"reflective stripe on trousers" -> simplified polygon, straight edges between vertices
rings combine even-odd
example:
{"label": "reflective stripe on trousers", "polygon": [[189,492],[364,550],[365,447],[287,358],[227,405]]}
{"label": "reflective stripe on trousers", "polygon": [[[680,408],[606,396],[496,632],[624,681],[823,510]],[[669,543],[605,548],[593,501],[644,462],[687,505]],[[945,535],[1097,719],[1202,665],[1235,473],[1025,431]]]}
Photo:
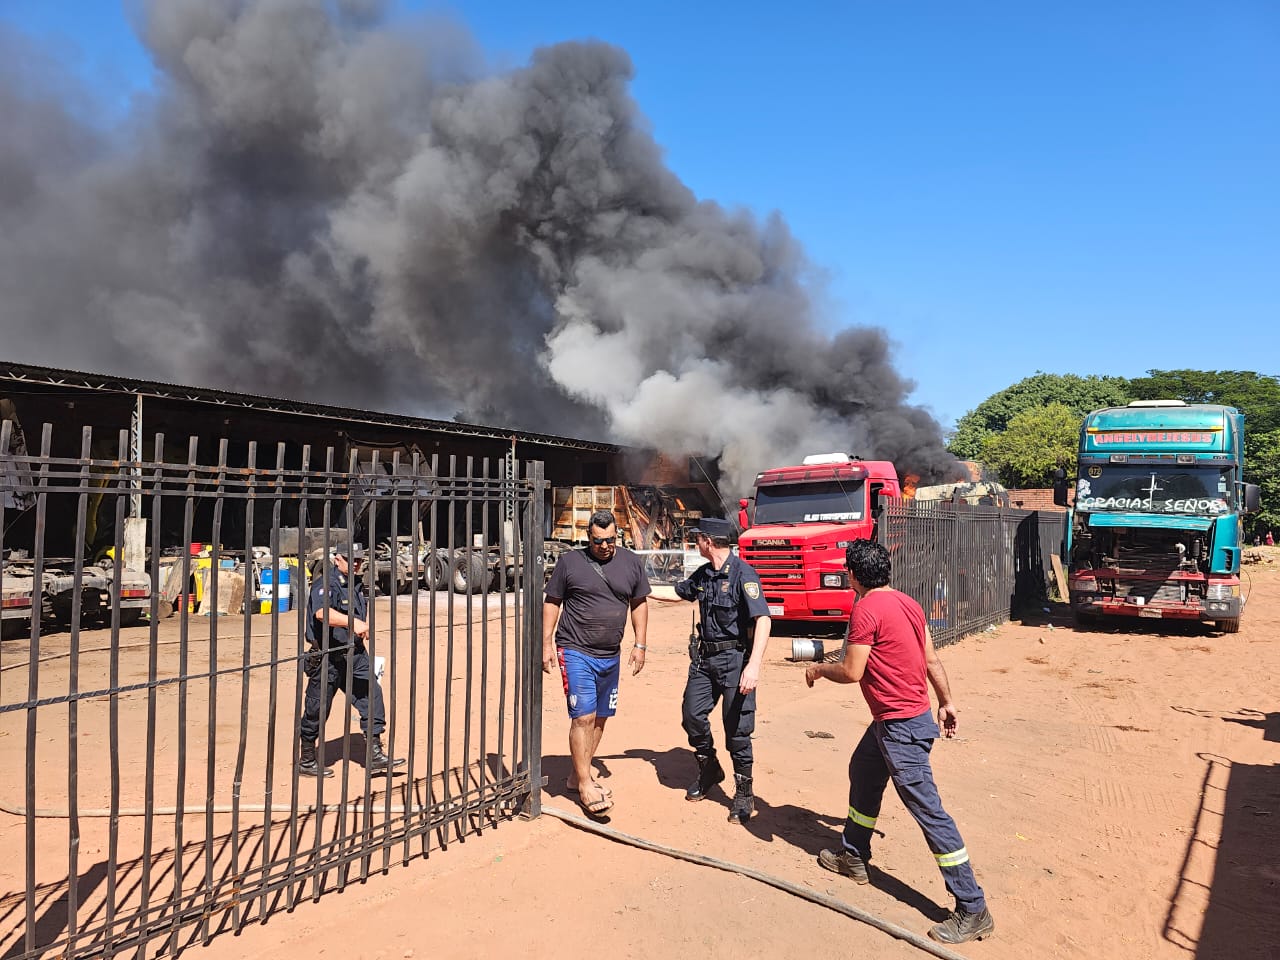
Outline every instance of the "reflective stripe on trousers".
{"label": "reflective stripe on trousers", "polygon": [[843,833],[843,844],[867,861],[871,859],[872,830],[880,813],[884,790],[891,778],[906,809],[918,823],[942,873],[946,887],[961,908],[968,912],[978,912],[985,908],[984,893],[976,881],[964,842],[953,819],[944,810],[934,782],[929,759],[930,750],[940,731],[929,712],[916,717],[902,720],[875,721],[868,728],[851,756],[849,768],[850,785],[849,814]]}

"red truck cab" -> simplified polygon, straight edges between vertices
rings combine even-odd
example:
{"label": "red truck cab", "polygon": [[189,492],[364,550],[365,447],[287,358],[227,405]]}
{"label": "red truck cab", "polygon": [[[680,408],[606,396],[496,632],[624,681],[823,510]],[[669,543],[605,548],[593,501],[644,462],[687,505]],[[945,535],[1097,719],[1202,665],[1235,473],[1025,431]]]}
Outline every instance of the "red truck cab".
{"label": "red truck cab", "polygon": [[865,461],[841,452],[806,457],[801,465],[772,468],[757,475],[754,499],[739,501],[739,555],[758,572],[773,619],[842,623],[850,616],[854,599],[844,564],[846,547],[852,540],[873,538],[880,499],[901,497],[901,488],[894,465],[887,461]]}

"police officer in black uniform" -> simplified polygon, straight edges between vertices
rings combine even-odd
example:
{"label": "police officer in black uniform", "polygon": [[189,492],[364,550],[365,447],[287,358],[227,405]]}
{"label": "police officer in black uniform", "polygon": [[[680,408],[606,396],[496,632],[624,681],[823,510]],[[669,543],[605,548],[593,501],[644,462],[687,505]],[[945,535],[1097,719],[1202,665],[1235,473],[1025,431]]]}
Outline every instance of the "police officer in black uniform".
{"label": "police officer in black uniform", "polygon": [[686,790],[686,800],[702,801],[712,786],[724,780],[725,774],[716,755],[709,716],[717,701],[722,701],[722,717],[727,749],[733,762],[736,789],[728,818],[730,823],[745,823],[754,812],[751,736],[755,725],[756,689],[770,631],[770,617],[757,572],[731,551],[732,524],[726,519],[703,518],[695,530],[699,551],[708,562],[674,587],[680,598],[698,602],[701,622],[696,625],[690,640],[691,663],[683,700],[683,724],[698,763],[698,775]]}
{"label": "police officer in black uniform", "polygon": [[[329,777],[333,772],[317,759],[317,738],[327,719],[335,694],[346,687],[349,656],[352,688],[347,692],[348,699],[358,712],[362,730],[369,741],[370,771],[386,772],[404,763],[403,759],[392,760],[385,752],[380,738],[385,728],[385,714],[381,687],[373,675],[369,654],[365,645],[368,635],[367,615],[368,603],[360,573],[365,552],[356,544],[350,551],[350,563],[344,549],[332,552],[328,580],[317,577],[309,593],[306,622],[306,637],[312,649],[304,656],[304,669],[308,678],[300,727],[301,742],[298,768],[301,773],[312,776]],[[325,669],[324,644],[327,632],[327,677],[322,680],[321,673]]]}

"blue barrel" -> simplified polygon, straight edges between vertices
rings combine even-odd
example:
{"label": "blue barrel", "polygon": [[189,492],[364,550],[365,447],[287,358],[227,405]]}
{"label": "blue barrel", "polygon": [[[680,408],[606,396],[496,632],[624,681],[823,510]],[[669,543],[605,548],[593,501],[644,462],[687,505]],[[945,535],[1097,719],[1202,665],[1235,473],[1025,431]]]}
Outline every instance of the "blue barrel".
{"label": "blue barrel", "polygon": [[[261,570],[259,597],[261,613],[269,613],[274,609],[284,612],[289,611],[291,606],[291,572],[289,567],[283,566],[276,570],[269,566]],[[279,577],[278,585],[275,581],[274,576],[278,571]]]}

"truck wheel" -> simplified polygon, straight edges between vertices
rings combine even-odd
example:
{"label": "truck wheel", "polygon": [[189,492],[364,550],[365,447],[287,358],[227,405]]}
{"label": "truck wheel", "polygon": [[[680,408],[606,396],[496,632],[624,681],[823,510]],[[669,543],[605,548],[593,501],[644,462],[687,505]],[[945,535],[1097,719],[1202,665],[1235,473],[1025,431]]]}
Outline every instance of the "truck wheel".
{"label": "truck wheel", "polygon": [[1235,634],[1239,632],[1240,628],[1240,621],[1238,617],[1237,618],[1225,619],[1216,621],[1216,625],[1221,632],[1225,634]]}
{"label": "truck wheel", "polygon": [[461,594],[469,593],[480,594],[487,593],[489,574],[483,557],[479,555],[460,553],[454,561],[451,576],[451,585],[454,592]]}
{"label": "truck wheel", "polygon": [[444,566],[440,557],[433,554],[424,557],[420,563],[419,572],[422,587],[429,591],[434,591],[440,588],[444,579]]}
{"label": "truck wheel", "polygon": [[120,610],[120,623],[121,627],[131,627],[136,626],[141,623],[145,611],[137,609]]}

